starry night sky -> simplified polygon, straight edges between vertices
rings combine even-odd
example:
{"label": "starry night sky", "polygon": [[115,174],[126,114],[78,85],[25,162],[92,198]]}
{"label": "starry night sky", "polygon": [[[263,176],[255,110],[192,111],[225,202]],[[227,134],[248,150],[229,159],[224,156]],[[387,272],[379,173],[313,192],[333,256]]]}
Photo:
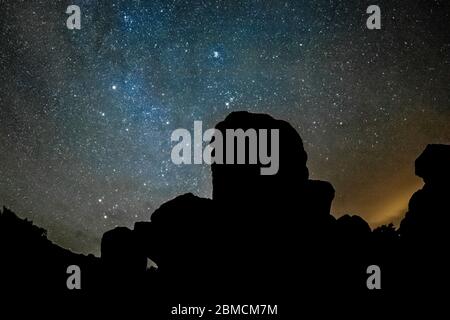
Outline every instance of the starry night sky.
{"label": "starry night sky", "polygon": [[[312,178],[330,181],[337,191],[332,211],[336,217],[346,213],[362,215],[372,226],[400,219],[406,210],[408,199],[422,184],[414,174],[414,160],[428,143],[450,143],[450,13],[448,1],[300,1],[195,1],[92,1],[37,1],[1,0],[0,6],[0,203],[47,229],[49,238],[59,244],[78,252],[98,254],[101,234],[118,225],[132,226],[135,221],[149,220],[150,214],[165,201],[185,192],[207,197],[211,195],[210,167],[201,165],[175,166],[170,160],[170,132],[180,127],[192,130],[194,120],[202,120],[205,128],[212,127],[234,109],[265,113],[290,121],[302,136],[309,156],[308,164]],[[81,30],[67,30],[65,9],[71,4],[80,5],[82,13]],[[366,9],[369,4],[379,4],[382,15],[382,30],[368,30]]]}

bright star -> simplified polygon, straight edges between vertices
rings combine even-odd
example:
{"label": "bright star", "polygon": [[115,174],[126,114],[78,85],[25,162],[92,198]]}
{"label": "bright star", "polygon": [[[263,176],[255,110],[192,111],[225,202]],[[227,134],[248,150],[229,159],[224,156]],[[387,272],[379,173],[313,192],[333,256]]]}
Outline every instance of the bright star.
{"label": "bright star", "polygon": [[117,89],[117,86],[116,85],[112,85],[112,89],[115,90]]}

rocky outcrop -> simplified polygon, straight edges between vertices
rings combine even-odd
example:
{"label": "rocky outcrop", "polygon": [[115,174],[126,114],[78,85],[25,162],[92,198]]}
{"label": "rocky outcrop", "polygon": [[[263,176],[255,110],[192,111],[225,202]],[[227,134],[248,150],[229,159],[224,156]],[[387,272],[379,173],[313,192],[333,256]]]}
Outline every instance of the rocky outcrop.
{"label": "rocky outcrop", "polygon": [[415,163],[415,169],[416,175],[422,178],[425,184],[422,189],[416,192],[410,200],[407,212],[402,222],[399,230],[401,235],[404,240],[424,243],[429,242],[439,242],[449,237],[447,232],[450,221],[450,145],[436,145],[428,145],[421,155],[417,159]]}
{"label": "rocky outcrop", "polygon": [[[47,241],[45,231],[17,217],[5,208],[0,216],[1,286],[25,288],[30,285],[37,288],[45,286],[50,290],[66,292],[67,265],[79,265],[83,271],[83,289],[89,292],[97,290],[110,296],[119,295],[148,297],[148,290],[155,292],[151,299],[157,306],[169,301],[179,303],[187,298],[221,302],[231,298],[247,302],[248,296],[257,302],[292,298],[292,291],[315,299],[314,293],[319,293],[321,299],[328,293],[331,301],[337,297],[371,297],[366,285],[368,265],[379,265],[383,273],[382,289],[389,293],[409,293],[431,291],[440,286],[447,271],[446,256],[450,210],[449,166],[450,145],[429,145],[416,161],[416,173],[426,183],[410,200],[408,212],[398,232],[392,225],[381,227],[372,232],[366,221],[359,217],[346,215],[336,220],[329,212],[335,191],[331,183],[309,179],[306,154],[301,138],[293,127],[284,121],[277,120],[267,115],[238,112],[231,114],[215,128],[224,133],[229,129],[279,129],[279,169],[274,175],[262,175],[260,169],[266,165],[260,161],[253,164],[212,164],[213,199],[205,199],[189,194],[179,196],[165,203],[152,214],[151,221],[137,222],[132,230],[120,226],[102,235],[101,259],[76,255]],[[27,263],[31,260],[41,262],[35,269],[41,277],[30,276]],[[159,268],[147,269],[147,258],[156,263]]]}

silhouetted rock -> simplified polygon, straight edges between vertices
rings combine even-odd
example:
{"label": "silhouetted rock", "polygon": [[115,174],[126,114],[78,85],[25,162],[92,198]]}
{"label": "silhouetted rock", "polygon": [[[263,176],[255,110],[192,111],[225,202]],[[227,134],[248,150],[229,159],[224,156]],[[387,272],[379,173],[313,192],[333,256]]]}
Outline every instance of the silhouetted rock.
{"label": "silhouetted rock", "polygon": [[144,250],[148,255],[158,266],[158,272],[162,272],[179,273],[184,272],[188,273],[195,269],[201,269],[202,265],[201,261],[209,258],[210,254],[207,254],[212,248],[207,249],[211,244],[214,239],[215,227],[214,222],[218,220],[214,216],[214,211],[211,199],[203,199],[188,193],[171,200],[165,203],[152,214],[151,222],[140,222],[135,224],[134,232],[144,247]]}
{"label": "silhouetted rock", "polygon": [[329,219],[330,215],[331,206],[335,195],[335,191],[333,187],[329,182],[317,180],[308,180],[305,185],[305,189],[300,191],[304,192],[305,210],[311,214],[316,218],[322,218]]}
{"label": "silhouetted rock", "polygon": [[[260,169],[265,166],[258,160],[258,164],[212,164],[213,197],[215,201],[223,202],[228,205],[234,203],[240,207],[250,203],[253,207],[257,205],[262,208],[284,200],[289,200],[291,196],[307,182],[309,174],[306,166],[307,156],[300,136],[290,124],[281,120],[276,120],[267,114],[256,114],[245,112],[233,112],[223,121],[216,125],[216,129],[221,132],[224,138],[223,145],[227,144],[226,129],[241,129],[245,131],[252,129],[257,130],[259,142],[259,129],[268,129],[267,137],[270,141],[270,130],[279,129],[279,166],[276,175],[262,175]],[[247,159],[249,150],[248,141],[246,145]],[[269,147],[269,155],[273,150]],[[226,158],[226,150],[224,150],[224,158]]]}
{"label": "silhouetted rock", "polygon": [[423,243],[432,242],[440,243],[444,239],[449,237],[447,231],[450,221],[450,180],[450,145],[428,145],[424,151],[417,159],[415,163],[415,168],[416,174],[424,180],[425,184],[422,189],[416,192],[410,200],[407,213],[401,223],[400,228],[400,234],[406,240],[411,241],[415,241]]}
{"label": "silhouetted rock", "polygon": [[[279,156],[278,171],[272,175],[261,175],[261,167],[268,167],[258,160],[257,164],[223,164],[213,163],[211,167],[213,183],[213,199],[223,209],[227,210],[226,217],[233,223],[229,227],[234,233],[235,238],[241,238],[240,243],[249,243],[248,238],[259,239],[253,247],[253,251],[263,248],[272,248],[276,259],[280,259],[287,254],[282,252],[284,247],[288,252],[290,246],[294,243],[304,242],[299,237],[307,237],[314,228],[313,224],[324,223],[331,220],[330,209],[332,200],[334,196],[334,190],[330,183],[310,180],[307,165],[307,155],[304,149],[302,140],[296,130],[288,122],[277,120],[266,114],[256,114],[245,112],[233,112],[216,126],[224,138],[224,145],[227,144],[227,129],[240,129],[246,131],[253,128],[256,132],[258,144],[261,138],[259,129],[267,129],[267,139],[270,140],[270,130],[279,130]],[[273,146],[269,145],[268,154],[274,154]],[[246,154],[250,153],[247,141],[246,148]],[[228,151],[224,149],[224,159]],[[268,233],[273,236],[267,238]]]}
{"label": "silhouetted rock", "polygon": [[370,227],[366,221],[360,217],[356,215],[345,215],[337,219],[337,226],[342,237],[351,238],[361,239],[368,238],[371,232]]}
{"label": "silhouetted rock", "polygon": [[450,224],[450,145],[428,145],[424,151],[417,159],[415,163],[416,174],[422,178],[425,183],[422,189],[414,193],[409,202],[408,211],[400,225],[399,232],[401,239],[401,259],[398,264],[403,268],[397,274],[398,287],[408,293],[429,292],[435,292],[440,287],[444,288],[448,286],[449,282],[446,275],[450,267],[446,254],[450,240],[450,235],[448,231]]}
{"label": "silhouetted rock", "polygon": [[101,259],[104,270],[108,276],[106,280],[109,285],[116,286],[123,286],[132,285],[136,286],[140,278],[142,278],[146,271],[147,267],[147,256],[141,251],[135,235],[130,229],[123,227],[118,227],[109,231],[108,231],[103,235],[101,243]]}
{"label": "silhouetted rock", "polygon": [[432,144],[428,145],[421,155],[416,159],[415,164],[415,171],[416,175],[420,177],[424,180],[425,184],[438,185],[450,185],[450,145]]}
{"label": "silhouetted rock", "polygon": [[[2,288],[24,290],[45,288],[50,292],[62,292],[61,297],[92,293],[109,299],[142,298],[151,310],[160,310],[162,315],[154,316],[158,319],[167,317],[167,304],[191,301],[226,303],[231,298],[236,302],[248,303],[249,296],[255,303],[277,303],[291,301],[284,307],[297,306],[298,294],[305,301],[319,302],[325,306],[339,298],[373,301],[376,293],[366,288],[367,266],[376,265],[382,269],[382,289],[390,299],[396,294],[413,294],[424,290],[428,292],[437,288],[448,270],[444,257],[447,249],[450,208],[449,179],[450,145],[429,145],[416,161],[416,174],[424,179],[426,185],[411,197],[408,211],[398,231],[391,225],[379,227],[372,232],[366,221],[359,217],[346,215],[336,220],[329,212],[335,192],[333,186],[328,182],[309,179],[306,154],[300,137],[294,128],[285,121],[277,120],[267,115],[236,111],[215,127],[223,133],[226,146],[226,129],[279,129],[279,169],[274,175],[262,175],[260,170],[265,164],[212,164],[213,199],[205,199],[189,194],[179,196],[165,203],[152,214],[151,221],[135,223],[134,229],[119,227],[104,233],[101,245],[101,258],[74,254],[51,243],[46,237],[46,231],[17,216],[6,208],[0,214],[0,281]],[[69,292],[66,286],[66,268],[73,264],[82,267],[82,292]],[[159,268],[149,270],[147,266],[148,258],[155,262]],[[40,261],[29,273],[29,261]]]}
{"label": "silhouetted rock", "polygon": [[47,239],[47,234],[45,230],[36,226],[30,221],[18,218],[13,212],[4,207],[0,213],[0,282],[4,291],[10,294],[17,293],[22,295],[43,292],[56,295],[62,293],[71,296],[75,293],[67,290],[66,281],[68,275],[66,271],[68,266],[77,265],[86,271],[82,280],[82,287],[89,291],[91,278],[96,273],[99,260],[91,255],[87,256],[73,253],[54,244]]}

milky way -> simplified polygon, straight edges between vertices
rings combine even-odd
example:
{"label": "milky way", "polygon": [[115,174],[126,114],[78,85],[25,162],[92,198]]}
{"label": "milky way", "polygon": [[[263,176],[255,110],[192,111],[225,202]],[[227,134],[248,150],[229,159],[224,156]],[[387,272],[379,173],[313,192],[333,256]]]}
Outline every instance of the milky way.
{"label": "milky way", "polygon": [[[207,197],[211,195],[210,168],[202,165],[176,166],[170,160],[170,133],[178,127],[192,129],[194,120],[202,120],[205,127],[211,127],[233,110],[264,112],[289,121],[302,136],[309,156],[308,165],[313,178],[330,181],[337,190],[332,212],[337,216],[347,213],[362,215],[373,226],[402,218],[412,193],[422,185],[414,175],[414,160],[428,143],[450,143],[450,11],[446,1],[378,1],[382,16],[382,30],[368,30],[366,25],[368,1],[95,1],[73,1],[0,1],[0,203],[47,229],[50,240],[75,251],[98,253],[101,234],[117,225],[132,226],[135,221],[146,220],[159,205],[177,195],[188,192]],[[67,30],[65,9],[71,4],[80,5],[82,18],[81,30]]]}

